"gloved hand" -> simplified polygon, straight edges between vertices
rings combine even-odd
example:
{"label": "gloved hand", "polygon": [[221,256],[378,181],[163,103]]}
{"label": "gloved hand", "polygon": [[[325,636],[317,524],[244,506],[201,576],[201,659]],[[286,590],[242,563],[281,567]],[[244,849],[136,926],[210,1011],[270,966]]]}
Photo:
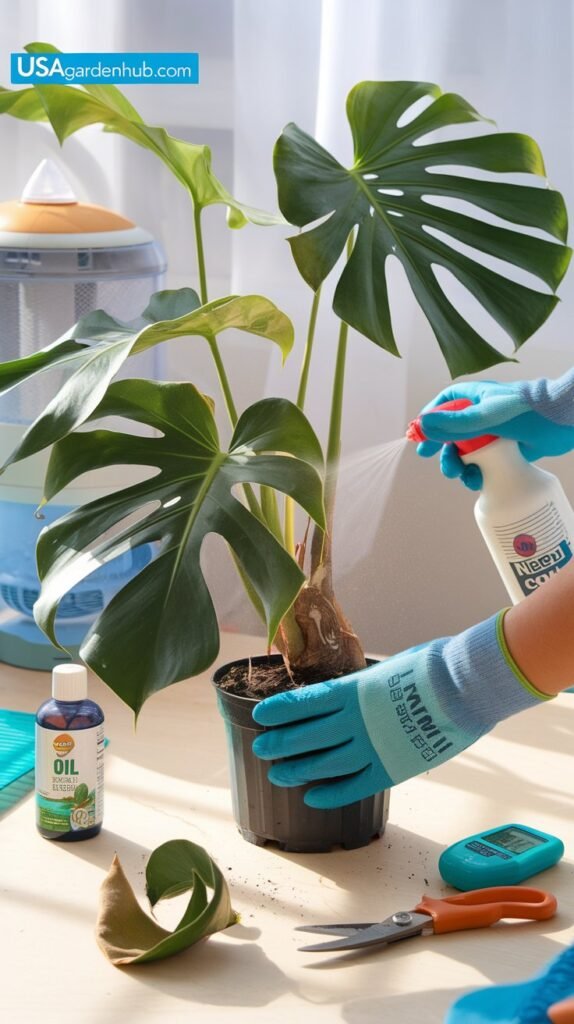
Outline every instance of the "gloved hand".
{"label": "gloved hand", "polygon": [[305,793],[304,800],[310,807],[333,808],[364,798],[440,764],[462,751],[504,718],[549,698],[529,684],[510,655],[503,634],[504,611],[456,636],[439,639],[404,652],[349,676],[274,695],[255,706],[253,717],[258,724],[272,728],[260,734],[253,743],[253,752],[260,758],[277,761],[268,772],[269,781],[281,786],[296,786],[323,780]]}
{"label": "gloved hand", "polygon": [[[555,381],[546,380],[499,383],[491,381],[463,382],[450,386],[424,407],[420,416],[421,429],[428,440],[418,444],[417,453],[424,457],[430,457],[441,451],[441,470],[448,478],[460,478],[469,489],[478,490],[482,487],[482,476],[478,466],[463,463],[453,445],[446,442],[464,440],[488,433],[517,441],[524,458],[533,461],[542,457],[559,455],[574,450],[574,369]],[[469,398],[474,404],[462,410],[431,412],[434,406],[456,398]]]}

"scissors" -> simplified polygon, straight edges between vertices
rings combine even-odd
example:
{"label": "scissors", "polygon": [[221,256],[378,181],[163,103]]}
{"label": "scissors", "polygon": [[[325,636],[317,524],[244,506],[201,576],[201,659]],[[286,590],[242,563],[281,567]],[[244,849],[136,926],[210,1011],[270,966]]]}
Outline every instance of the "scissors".
{"label": "scissors", "polygon": [[386,944],[430,932],[439,934],[489,926],[504,919],[544,920],[553,916],[557,909],[557,900],[551,893],[529,887],[511,886],[478,889],[439,899],[424,895],[412,911],[400,911],[379,922],[301,926],[295,930],[339,936],[334,940],[301,947],[301,951],[310,952],[325,951],[341,951]]}

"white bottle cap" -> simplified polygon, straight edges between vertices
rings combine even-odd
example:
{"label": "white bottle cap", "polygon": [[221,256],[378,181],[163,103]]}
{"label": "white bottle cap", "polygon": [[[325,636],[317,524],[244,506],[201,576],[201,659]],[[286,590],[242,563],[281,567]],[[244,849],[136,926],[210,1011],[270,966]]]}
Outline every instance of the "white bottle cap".
{"label": "white bottle cap", "polygon": [[55,700],[67,702],[81,701],[87,697],[87,670],[83,665],[65,663],[55,666],[52,672],[52,695]]}
{"label": "white bottle cap", "polygon": [[49,204],[77,204],[77,198],[69,182],[57,164],[50,159],[43,159],[26,184],[21,196],[21,202],[26,203]]}

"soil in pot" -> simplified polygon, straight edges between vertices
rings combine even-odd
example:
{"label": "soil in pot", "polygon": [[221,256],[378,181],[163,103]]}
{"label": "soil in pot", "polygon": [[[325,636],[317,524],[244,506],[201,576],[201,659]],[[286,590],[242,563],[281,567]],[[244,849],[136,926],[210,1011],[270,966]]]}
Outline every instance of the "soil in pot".
{"label": "soil in pot", "polygon": [[269,763],[258,759],[252,752],[253,739],[262,729],[253,721],[252,711],[257,701],[278,691],[297,688],[286,671],[280,654],[242,660],[223,666],[214,674],[213,681],[217,692],[219,709],[225,721],[228,743],[233,808],[239,830],[247,841],[260,845],[275,843],[282,849],[294,852],[326,852],[337,846],[352,849],[364,846],[383,833],[387,818],[390,793],[386,791],[344,807],[327,810],[312,809],[304,803],[303,796],[309,786],[289,788],[274,786],[267,778]]}

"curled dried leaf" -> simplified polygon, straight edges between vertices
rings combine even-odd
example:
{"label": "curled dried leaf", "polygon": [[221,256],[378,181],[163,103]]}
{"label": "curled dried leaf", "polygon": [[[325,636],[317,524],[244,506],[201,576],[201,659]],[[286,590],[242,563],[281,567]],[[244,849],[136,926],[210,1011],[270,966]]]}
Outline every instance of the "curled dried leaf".
{"label": "curled dried leaf", "polygon": [[222,873],[203,848],[186,840],[173,840],[165,843],[152,852],[146,870],[146,890],[152,908],[161,900],[191,891],[190,899],[183,917],[173,932],[163,928],[142,909],[116,855],[102,885],[99,912],[96,928],[97,942],[108,959],[116,966],[133,964],[165,958],[186,949],[200,940],[237,922],[238,916],[231,906],[229,891]]}

